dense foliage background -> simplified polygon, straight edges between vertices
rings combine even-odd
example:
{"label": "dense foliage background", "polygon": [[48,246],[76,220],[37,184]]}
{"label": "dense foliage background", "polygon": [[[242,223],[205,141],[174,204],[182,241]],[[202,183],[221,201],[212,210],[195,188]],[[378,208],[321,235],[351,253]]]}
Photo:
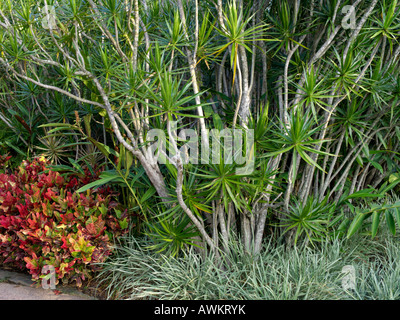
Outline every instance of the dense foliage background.
{"label": "dense foliage background", "polygon": [[[255,254],[262,252],[265,241],[280,239],[290,246],[304,241],[313,245],[323,240],[349,236],[360,231],[376,237],[382,220],[394,235],[400,219],[400,202],[391,200],[399,182],[400,44],[400,5],[398,1],[378,0],[337,1],[319,0],[188,1],[176,0],[62,0],[19,1],[3,0],[0,4],[0,149],[3,155],[12,155],[2,172],[17,167],[22,160],[42,156],[64,177],[83,173],[91,168],[102,168],[97,179],[80,186],[78,193],[110,184],[118,193],[117,199],[130,216],[134,235],[147,234],[155,250],[176,256],[193,245],[201,255],[210,250],[218,256],[230,252],[231,240],[239,238],[245,252]],[[176,151],[187,142],[186,136],[179,139],[167,128],[176,120],[180,129],[195,129],[202,144],[210,143],[210,130],[241,128],[247,135],[254,131],[254,142],[242,149],[242,156],[248,156],[248,150],[254,150],[254,170],[245,174],[238,173],[242,165],[235,163],[185,163],[179,153],[164,164],[158,163],[147,136],[151,129],[161,129],[167,138],[167,151]],[[5,198],[0,194],[0,216],[8,214],[4,207]],[[224,149],[224,143],[212,147]],[[0,232],[8,227],[1,223]]]}

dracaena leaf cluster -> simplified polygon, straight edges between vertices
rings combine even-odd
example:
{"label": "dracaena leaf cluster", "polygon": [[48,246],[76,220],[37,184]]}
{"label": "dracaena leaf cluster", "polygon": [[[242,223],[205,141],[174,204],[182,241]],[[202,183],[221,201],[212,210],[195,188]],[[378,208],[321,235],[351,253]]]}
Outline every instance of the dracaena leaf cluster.
{"label": "dracaena leaf cluster", "polygon": [[85,176],[78,177],[73,175],[63,176],[59,173],[49,169],[46,160],[36,159],[31,162],[25,161],[12,173],[0,173],[0,264],[29,271],[33,280],[41,280],[43,266],[48,265],[54,266],[56,273],[56,282],[71,283],[75,281],[77,286],[81,286],[84,280],[90,278],[97,269],[96,263],[103,262],[111,253],[111,246],[115,238],[125,233],[129,222],[127,211],[123,212],[119,209],[119,204],[115,199],[116,194],[108,187],[103,187],[96,190],[89,190],[85,193],[77,193],[76,189],[92,181],[96,180],[100,170],[93,175],[87,170]]}

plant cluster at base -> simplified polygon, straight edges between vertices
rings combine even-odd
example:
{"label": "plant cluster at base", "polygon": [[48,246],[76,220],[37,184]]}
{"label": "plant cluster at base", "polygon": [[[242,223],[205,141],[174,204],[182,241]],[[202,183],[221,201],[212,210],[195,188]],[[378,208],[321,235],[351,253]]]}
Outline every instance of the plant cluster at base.
{"label": "plant cluster at base", "polygon": [[97,269],[96,263],[102,262],[111,254],[113,239],[128,231],[129,218],[126,211],[121,212],[119,203],[114,199],[115,193],[108,187],[99,188],[95,191],[89,190],[84,194],[76,193],[76,189],[92,181],[96,180],[100,170],[93,174],[86,170],[84,177],[78,177],[73,175],[63,176],[58,172],[50,170],[46,161],[42,159],[36,159],[31,162],[24,161],[12,174],[0,173],[0,263],[24,270],[28,270],[34,280],[40,280],[42,268],[46,265],[54,265],[56,272],[56,285],[61,279],[64,284],[75,281],[77,286],[81,286],[83,280],[90,278]]}

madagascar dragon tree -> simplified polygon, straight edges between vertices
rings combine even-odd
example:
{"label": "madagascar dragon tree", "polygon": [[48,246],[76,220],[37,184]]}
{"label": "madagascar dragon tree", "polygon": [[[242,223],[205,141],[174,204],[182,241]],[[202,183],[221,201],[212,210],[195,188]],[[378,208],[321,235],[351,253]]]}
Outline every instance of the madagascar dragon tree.
{"label": "madagascar dragon tree", "polygon": [[[247,251],[258,253],[261,249],[268,225],[280,225],[295,231],[295,239],[306,233],[311,240],[329,230],[337,223],[350,221],[357,215],[350,234],[370,212],[355,212],[352,204],[362,198],[379,197],[396,186],[398,169],[400,72],[399,61],[400,6],[398,1],[380,0],[282,0],[225,1],[171,0],[62,0],[19,1],[5,0],[0,2],[0,59],[2,87],[0,120],[9,125],[9,111],[15,109],[9,96],[21,86],[29,84],[51,96],[60,94],[75,103],[77,112],[85,105],[104,117],[104,125],[122,147],[135,157],[135,166],[143,169],[158,197],[150,200],[154,204],[152,213],[166,249],[170,244],[195,244],[205,248],[226,250],[229,237],[240,234]],[[201,159],[187,161],[187,136],[194,131]],[[61,122],[48,124],[50,134],[61,134],[76,127]],[[233,136],[242,142],[240,150],[222,142],[231,141]],[[51,106],[33,105],[37,113],[46,114]],[[155,130],[161,131],[158,144],[149,138]],[[100,148],[109,143],[99,136],[95,144]],[[169,212],[168,217],[157,221],[159,212]],[[240,171],[249,162],[252,170]],[[246,161],[231,161],[243,157]]]}

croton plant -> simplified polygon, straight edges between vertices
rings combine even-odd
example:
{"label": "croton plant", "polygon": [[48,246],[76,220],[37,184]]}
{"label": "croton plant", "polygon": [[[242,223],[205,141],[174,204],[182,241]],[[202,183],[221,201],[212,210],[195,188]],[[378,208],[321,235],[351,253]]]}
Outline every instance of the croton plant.
{"label": "croton plant", "polygon": [[81,286],[83,280],[90,278],[98,268],[97,263],[102,262],[111,254],[113,241],[119,236],[127,232],[129,221],[127,210],[123,211],[115,199],[116,194],[108,187],[91,190],[78,194],[75,190],[96,179],[100,171],[96,171],[94,175],[87,171],[84,178],[72,175],[64,176],[57,172],[50,170],[46,160],[37,158],[31,162],[24,161],[12,174],[0,173],[0,264],[7,265],[27,271],[32,275],[32,279],[39,281],[42,275],[42,270],[45,265],[52,265],[56,271],[56,284],[60,282],[69,283],[76,281],[76,286]]}

